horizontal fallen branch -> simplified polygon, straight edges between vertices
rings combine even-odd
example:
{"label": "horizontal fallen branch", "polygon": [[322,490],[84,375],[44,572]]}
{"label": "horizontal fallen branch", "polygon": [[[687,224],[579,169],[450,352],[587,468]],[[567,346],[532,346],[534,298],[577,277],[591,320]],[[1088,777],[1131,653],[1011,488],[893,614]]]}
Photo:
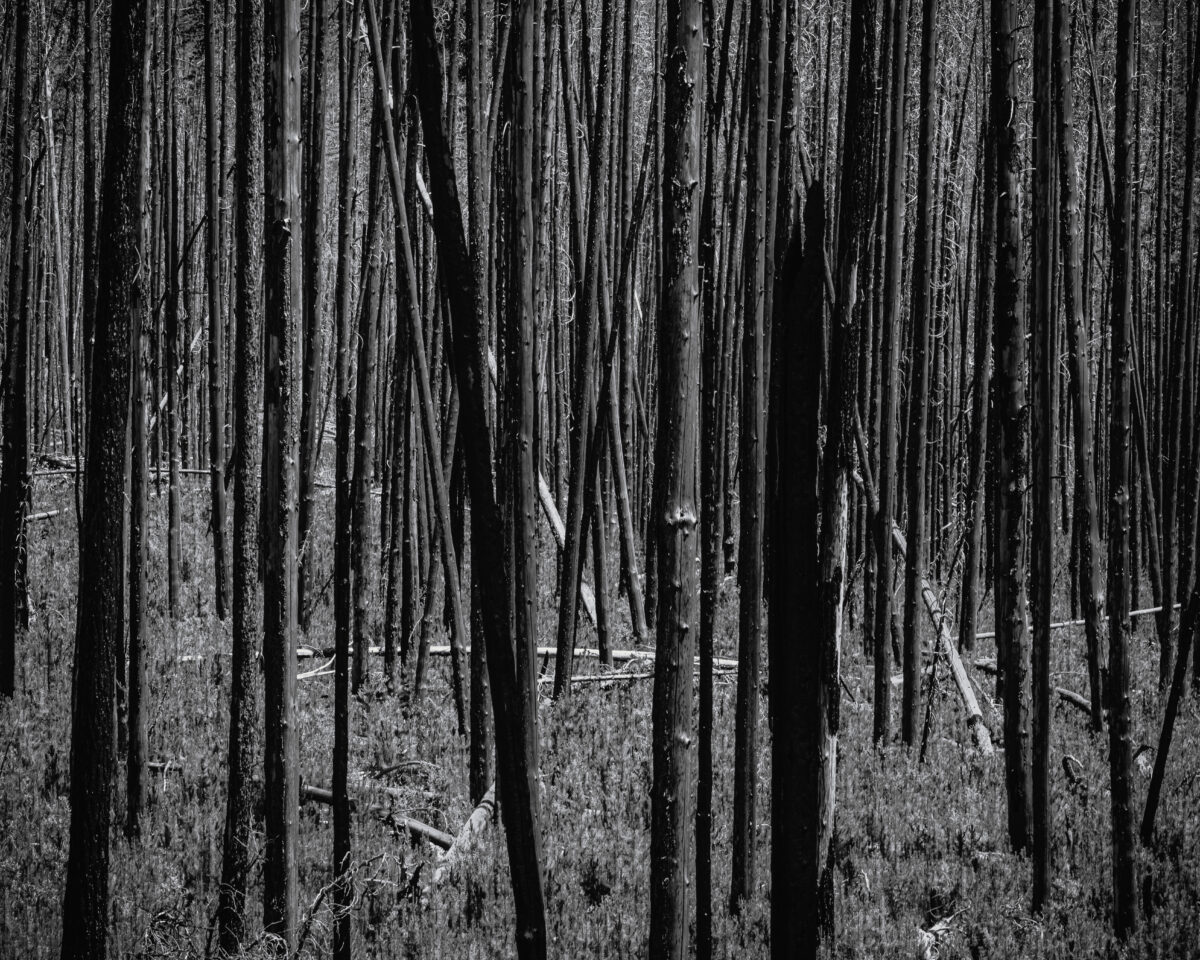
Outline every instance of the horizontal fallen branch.
{"label": "horizontal fallen branch", "polygon": [[[1091,711],[1091,700],[1067,688],[1055,686],[1054,691],[1059,698],[1083,711],[1090,719]],[[996,675],[998,671],[995,660],[990,658],[979,658],[974,661],[975,668],[991,675]]]}
{"label": "horizontal fallen branch", "polygon": [[[397,815],[388,808],[378,804],[370,804],[365,808],[371,813],[384,819],[402,829],[406,829],[414,838],[427,840],[442,849],[447,850],[454,845],[455,838],[447,833],[415,819]],[[301,801],[316,802],[333,805],[333,794],[330,789],[304,784],[301,788]],[[382,792],[391,795],[399,793],[391,788],[382,788]],[[350,801],[353,810],[358,806],[357,798],[351,796]]]}
{"label": "horizontal fallen branch", "polygon": [[[1050,623],[1050,630],[1056,630],[1086,625],[1086,620],[1080,619],[1074,619],[1056,622]],[[1161,605],[1131,611],[1129,617],[1133,619],[1159,613],[1162,609]],[[976,639],[994,639],[996,635],[994,631],[984,631],[976,634]],[[1181,609],[1181,604],[1177,603],[1172,606],[1175,611]],[[1110,618],[1104,617],[1105,622]]]}

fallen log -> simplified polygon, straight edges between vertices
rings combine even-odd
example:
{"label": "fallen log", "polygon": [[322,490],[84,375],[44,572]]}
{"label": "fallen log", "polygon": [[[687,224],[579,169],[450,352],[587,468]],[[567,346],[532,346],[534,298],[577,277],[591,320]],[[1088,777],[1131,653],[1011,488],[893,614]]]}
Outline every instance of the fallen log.
{"label": "fallen log", "polygon": [[[412,837],[429,841],[443,850],[448,850],[455,843],[455,838],[447,833],[415,819],[397,815],[388,808],[378,804],[368,804],[365,809],[377,816],[409,832]],[[332,790],[303,783],[301,787],[301,802],[316,802],[332,805],[334,801]],[[393,788],[381,788],[381,792],[394,796],[400,793]],[[358,798],[350,797],[351,809],[358,808]]]}
{"label": "fallen log", "polygon": [[495,784],[493,783],[485,793],[479,804],[465,822],[449,848],[439,857],[439,861],[433,875],[433,885],[439,885],[447,874],[451,870],[471,851],[493,820],[496,807],[495,798]]}
{"label": "fallen log", "polygon": [[[1065,702],[1075,706],[1090,717],[1091,713],[1091,700],[1067,688],[1055,686],[1054,691],[1057,696]],[[998,671],[995,660],[990,658],[979,658],[974,661],[975,668],[991,675],[996,675]]]}
{"label": "fallen log", "polygon": [[[1073,619],[1050,623],[1049,627],[1052,630],[1056,630],[1086,625],[1086,621],[1082,619]],[[1161,605],[1130,611],[1129,617],[1132,619],[1159,613],[1163,610]],[[996,635],[994,630],[976,633],[976,639],[994,639]],[[1181,604],[1174,603],[1173,610],[1181,610]],[[1107,622],[1109,618],[1107,616],[1103,619]]]}
{"label": "fallen log", "polygon": [[[920,582],[922,599],[928,614],[937,632],[938,649],[945,655],[967,716],[967,722],[976,746],[984,756],[993,756],[994,750],[990,733],[949,629],[948,619],[927,579],[922,577]],[[878,500],[869,474],[860,475],[855,473],[854,478],[866,495],[869,521],[873,522],[878,508]],[[854,418],[855,433],[862,463],[869,464],[870,460],[857,407]],[[907,557],[907,542],[897,525],[892,523],[892,543],[901,557]]]}

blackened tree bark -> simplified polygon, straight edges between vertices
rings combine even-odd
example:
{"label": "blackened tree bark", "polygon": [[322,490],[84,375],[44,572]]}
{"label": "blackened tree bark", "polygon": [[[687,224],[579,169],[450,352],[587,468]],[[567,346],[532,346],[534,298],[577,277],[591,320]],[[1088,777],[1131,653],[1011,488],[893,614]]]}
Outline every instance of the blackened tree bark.
{"label": "blackened tree bark", "polygon": [[312,0],[309,13],[310,19],[308,103],[304,158],[304,332],[299,489],[298,545],[299,553],[298,606],[304,619],[310,613],[308,596],[312,552],[308,542],[313,506],[313,482],[318,459],[319,420],[323,355],[321,312],[324,288],[323,258],[326,247],[324,222],[327,94],[326,69],[330,0]]}
{"label": "blackened tree bark", "polygon": [[264,275],[265,311],[264,413],[262,546],[263,550],[265,717],[265,789],[264,926],[289,953],[295,948],[297,871],[298,745],[295,717],[296,677],[295,639],[297,627],[296,568],[300,294],[299,233],[299,0],[264,0],[264,145],[266,150]]}
{"label": "blackened tree bark", "polygon": [[210,525],[213,539],[215,590],[215,607],[218,618],[225,620],[230,586],[226,537],[224,325],[221,291],[221,209],[223,197],[221,162],[222,143],[220,118],[223,107],[219,95],[221,81],[218,75],[218,0],[208,0],[205,4],[205,74],[207,227],[208,339],[209,465],[211,504]]}
{"label": "blackened tree bark", "polygon": [[115,656],[123,641],[123,547],[124,489],[129,401],[129,347],[131,320],[143,295],[140,287],[145,281],[141,265],[143,174],[142,117],[147,76],[147,17],[145,0],[114,0],[111,10],[109,96],[100,235],[104,238],[99,259],[93,375],[88,418],[89,435],[85,485],[73,692],[71,768],[71,826],[63,911],[62,958],[96,960],[107,956],[109,913],[109,858],[114,745]]}
{"label": "blackened tree bark", "polygon": [[[430,183],[439,258],[443,273],[459,280],[447,288],[453,336],[454,369],[461,400],[460,414],[471,502],[472,542],[476,544],[502,543],[502,523],[492,479],[493,452],[486,413],[486,331],[479,326],[478,291],[473,280],[450,145],[441,111],[443,75],[431,0],[416,0],[413,7],[414,78],[430,167]],[[533,718],[521,693],[510,627],[508,588],[502,566],[493,565],[480,568],[480,586],[495,728],[499,789],[515,904],[518,957],[543,958],[547,952]],[[373,0],[365,0],[369,11]]]}
{"label": "blackened tree bark", "polygon": [[29,145],[27,111],[30,65],[28,0],[18,0],[15,7],[14,86],[12,97],[12,157],[8,278],[4,360],[0,401],[3,411],[3,463],[0,469],[0,696],[14,696],[17,637],[20,624],[25,519],[28,499],[28,417],[27,413],[28,315],[24,276],[26,253],[26,174]]}
{"label": "blackened tree bark", "polygon": [[1034,38],[1034,109],[1035,113],[1033,234],[1034,268],[1030,378],[1033,398],[1032,451],[1032,555],[1031,559],[1032,673],[1032,847],[1033,861],[1032,904],[1034,912],[1041,912],[1050,890],[1050,746],[1051,714],[1050,661],[1053,582],[1054,494],[1053,490],[1055,409],[1054,380],[1056,376],[1056,299],[1057,247],[1055,235],[1057,196],[1054,101],[1051,91],[1053,67],[1053,10],[1049,4],[1039,4],[1035,11]]}
{"label": "blackened tree bark", "polygon": [[1103,728],[1101,677],[1101,627],[1104,616],[1104,590],[1102,582],[1100,531],[1091,409],[1091,377],[1087,345],[1087,300],[1084,293],[1080,217],[1081,202],[1076,162],[1069,12],[1065,0],[1056,0],[1054,36],[1054,95],[1057,100],[1057,133],[1062,219],[1059,229],[1062,246],[1063,281],[1070,362],[1070,388],[1074,427],[1074,460],[1078,489],[1074,509],[1079,547],[1079,582],[1085,625],[1092,727],[1096,732]]}
{"label": "blackened tree bark", "polygon": [[665,24],[665,85],[663,190],[664,286],[658,325],[659,462],[656,467],[653,521],[657,527],[659,583],[653,713],[653,775],[651,809],[650,957],[654,960],[682,960],[689,955],[689,874],[693,816],[693,678],[699,581],[696,566],[696,464],[699,417],[699,333],[700,282],[698,248],[702,131],[704,120],[704,35],[700,0],[669,0]]}
{"label": "blackened tree bark", "polygon": [[903,676],[901,726],[902,742],[912,746],[919,736],[921,695],[922,647],[918,631],[921,587],[926,555],[926,441],[929,401],[929,380],[930,314],[933,308],[934,265],[933,260],[934,225],[933,221],[934,151],[937,132],[937,28],[938,0],[923,0],[920,94],[921,110],[917,175],[918,186],[917,219],[914,243],[911,374],[906,467],[908,518],[903,627]]}
{"label": "blackened tree bark", "polygon": [[778,500],[775,516],[771,610],[769,630],[772,749],[771,942],[773,958],[815,956],[821,862],[817,816],[830,783],[822,782],[821,753],[826,746],[824,724],[816,721],[827,715],[828,693],[820,640],[816,656],[811,646],[796,640],[820,613],[820,592],[820,352],[810,348],[822,325],[825,230],[824,191],[819,180],[810,187],[806,201],[804,253],[801,257],[799,237],[793,237],[781,271],[783,299],[776,310],[775,348],[779,357],[775,390]]}
{"label": "blackened tree bark", "polygon": [[334,730],[331,782],[334,808],[333,869],[336,880],[332,899],[338,913],[334,922],[332,949],[336,960],[345,960],[350,953],[352,888],[348,877],[351,852],[351,811],[348,793],[349,749],[350,646],[352,626],[351,544],[353,515],[352,453],[353,411],[350,383],[352,344],[351,242],[353,230],[353,198],[358,116],[357,96],[353,85],[357,72],[359,44],[356,38],[360,4],[339,4],[339,90],[338,243],[335,288],[335,430],[336,436],[333,586],[335,635]]}
{"label": "blackened tree bark", "polygon": [[730,910],[737,912],[753,890],[755,868],[758,732],[763,590],[761,513],[763,497],[764,450],[763,333],[767,268],[765,242],[767,227],[767,166],[770,48],[770,19],[767,0],[752,0],[748,35],[746,79],[748,86],[749,122],[747,145],[747,195],[743,248],[743,337],[741,349],[740,503],[738,680],[735,728],[733,847],[730,899]]}
{"label": "blackened tree bark", "polygon": [[[259,572],[259,474],[261,459],[259,408],[261,369],[261,289],[263,218],[262,196],[263,167],[252,161],[235,164],[234,244],[235,248],[234,299],[235,344],[233,502],[232,597],[233,650],[231,676],[228,783],[220,900],[218,908],[218,947],[227,954],[237,954],[246,937],[245,900],[251,861],[250,840],[255,794],[253,779],[262,762],[262,686],[258,659],[261,647]],[[262,157],[263,35],[262,0],[237,0],[236,92],[236,153],[241,158]]]}
{"label": "blackened tree bark", "polygon": [[994,553],[997,646],[1003,674],[1005,760],[1009,838],[1014,850],[1025,850],[1030,843],[1031,795],[1031,751],[1029,721],[1029,649],[1024,592],[1026,573],[1025,494],[1029,479],[1028,444],[1029,411],[1025,391],[1026,326],[1025,289],[1020,201],[1022,163],[1016,119],[1018,107],[1017,3],[1013,0],[992,0],[992,79],[991,112],[997,184],[996,278],[994,320],[994,349],[996,410],[1000,440],[997,455],[997,502]]}
{"label": "blackened tree bark", "polygon": [[873,737],[877,743],[887,744],[890,736],[890,713],[892,656],[891,645],[894,564],[892,546],[893,511],[897,481],[897,436],[899,401],[899,377],[897,371],[901,322],[901,284],[903,272],[906,154],[906,106],[909,0],[895,0],[892,34],[892,86],[890,100],[890,147],[886,244],[880,362],[882,367],[879,454],[879,505],[875,534],[878,581],[875,614]]}
{"label": "blackened tree bark", "polygon": [[1135,133],[1132,98],[1135,50],[1134,31],[1134,0],[1119,0],[1117,8],[1116,74],[1113,181],[1113,208],[1110,222],[1112,258],[1109,454],[1108,567],[1107,606],[1109,618],[1108,694],[1114,908],[1114,928],[1122,941],[1138,928],[1132,773],[1132,707],[1130,701],[1130,555],[1129,532],[1132,496],[1131,457],[1131,382],[1134,296],[1131,232]]}

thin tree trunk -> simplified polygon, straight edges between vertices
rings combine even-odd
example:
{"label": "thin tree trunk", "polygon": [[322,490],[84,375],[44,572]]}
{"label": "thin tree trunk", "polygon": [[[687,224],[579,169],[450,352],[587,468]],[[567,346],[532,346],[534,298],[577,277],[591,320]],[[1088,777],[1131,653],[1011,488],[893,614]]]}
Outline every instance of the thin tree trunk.
{"label": "thin tree trunk", "polygon": [[1130,560],[1129,531],[1131,504],[1131,386],[1134,289],[1130,229],[1132,215],[1134,131],[1131,104],[1134,66],[1133,0],[1119,0],[1117,10],[1115,147],[1114,156],[1114,204],[1110,223],[1113,267],[1111,333],[1111,408],[1109,422],[1108,608],[1110,633],[1108,690],[1114,908],[1114,925],[1118,938],[1124,940],[1139,927],[1133,818],[1131,673],[1129,659]]}
{"label": "thin tree trunk", "polygon": [[11,193],[8,258],[7,317],[4,327],[5,346],[0,398],[3,419],[2,462],[0,469],[0,664],[0,696],[12,698],[15,692],[16,639],[21,631],[22,556],[28,500],[28,410],[29,310],[25,291],[28,281],[24,269],[27,258],[26,176],[30,147],[27,123],[30,65],[28,0],[18,0],[15,7],[14,70]]}
{"label": "thin tree trunk", "polygon": [[[256,796],[252,778],[262,765],[262,698],[259,659],[261,647],[259,567],[259,473],[261,458],[259,406],[261,370],[261,239],[263,232],[262,167],[255,162],[235,164],[235,296],[234,461],[232,583],[233,656],[231,673],[228,786],[218,923],[218,946],[225,954],[236,954],[247,939],[246,896],[251,865],[250,837]],[[236,144],[239,157],[262,156],[263,30],[262,0],[237,0]]]}
{"label": "thin tree trunk", "polygon": [[223,621],[227,611],[230,582],[226,544],[225,419],[224,377],[224,321],[221,302],[221,203],[223,195],[219,127],[219,111],[224,111],[218,97],[217,54],[217,0],[208,0],[205,5],[206,131],[207,242],[208,330],[209,467],[211,500],[210,526],[213,538],[216,615]]}
{"label": "thin tree trunk", "polygon": [[1029,474],[1027,433],[1029,416],[1024,379],[1026,348],[1025,288],[1020,200],[1022,162],[1017,134],[1017,12],[1015,0],[992,0],[992,114],[997,184],[997,216],[994,348],[996,409],[1000,441],[997,453],[997,516],[994,549],[997,647],[1003,670],[1004,734],[1009,840],[1015,852],[1027,849],[1031,839],[1031,766],[1028,687],[1029,657],[1024,591],[1026,570],[1025,495]]}

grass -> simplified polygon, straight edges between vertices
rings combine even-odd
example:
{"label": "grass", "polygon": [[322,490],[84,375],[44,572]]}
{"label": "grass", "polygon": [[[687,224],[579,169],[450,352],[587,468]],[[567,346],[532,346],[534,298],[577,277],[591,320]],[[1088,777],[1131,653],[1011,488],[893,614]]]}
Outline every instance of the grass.
{"label": "grass", "polygon": [[[1054,857],[1052,900],[1042,917],[1029,912],[1030,863],[1008,852],[1002,758],[985,763],[972,753],[951,682],[941,680],[925,766],[896,745],[881,753],[871,745],[871,670],[861,653],[861,633],[850,627],[844,645],[843,729],[839,744],[837,837],[834,847],[839,957],[918,957],[923,930],[944,919],[936,949],[942,957],[1184,957],[1200,955],[1200,843],[1196,812],[1200,791],[1200,712],[1190,696],[1181,712],[1158,820],[1160,841],[1139,863],[1153,915],[1130,943],[1120,947],[1111,939],[1107,739],[1088,734],[1081,712],[1056,703],[1052,769]],[[224,815],[230,629],[212,616],[206,497],[197,484],[184,500],[184,615],[167,620],[162,508],[152,500],[150,603],[150,754],[172,765],[153,777],[143,839],[131,845],[119,830],[124,788],[118,783],[112,841],[111,929],[113,957],[205,957],[212,951]],[[562,704],[541,700],[540,737],[547,904],[552,956],[633,957],[645,955],[648,921],[651,683],[641,681],[605,689],[587,687]],[[57,957],[68,832],[69,708],[77,560],[74,527],[69,513],[32,525],[30,532],[30,629],[19,655],[17,699],[0,705],[0,957]],[[485,958],[514,953],[505,850],[495,829],[449,884],[428,891],[435,854],[365,812],[355,819],[355,956]],[[448,662],[436,660],[421,698],[407,712],[373,686],[354,703],[351,777],[365,793],[384,781],[401,795],[373,799],[453,834],[468,815],[466,746],[452,733]],[[765,957],[769,949],[769,730],[762,712],[757,894],[737,918],[727,913],[734,684],[718,677],[715,726],[714,925],[717,957]],[[330,877],[332,829],[329,807],[302,806],[298,843],[303,956],[328,956],[332,914],[322,890]],[[303,681],[299,698],[302,779],[327,786],[332,744],[332,678]],[[1156,745],[1161,712],[1151,622],[1137,624],[1134,743]],[[1081,629],[1055,633],[1054,683],[1086,693]],[[718,655],[735,655],[736,587],[730,582],[720,618]],[[555,616],[551,546],[544,542],[541,633],[552,637]],[[37,509],[70,505],[70,486],[42,480]],[[320,645],[333,635],[329,609],[321,605],[313,616],[312,640]],[[629,644],[627,612],[614,594],[611,612],[621,645]],[[261,864],[252,876],[251,914],[258,929]],[[414,759],[383,781],[365,771]],[[999,715],[984,702],[985,716],[999,741]],[[267,955],[261,937],[245,945],[247,956]],[[1149,777],[1137,773],[1137,816]],[[1069,754],[1076,782],[1068,781],[1061,759]],[[329,535],[326,497],[318,535]],[[992,680],[971,671],[990,695]]]}

